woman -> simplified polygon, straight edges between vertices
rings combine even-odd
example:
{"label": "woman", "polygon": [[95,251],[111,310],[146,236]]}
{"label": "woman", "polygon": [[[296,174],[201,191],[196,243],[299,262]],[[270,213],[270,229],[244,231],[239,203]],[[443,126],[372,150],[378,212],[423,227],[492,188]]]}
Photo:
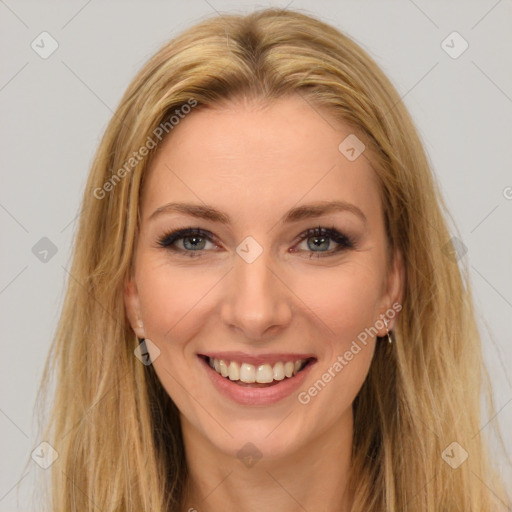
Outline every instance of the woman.
{"label": "woman", "polygon": [[53,465],[53,510],[152,511],[308,510],[313,511],[489,511],[507,507],[505,494],[488,461],[480,427],[479,399],[482,387],[481,348],[468,284],[447,254],[452,246],[442,211],[444,207],[415,128],[395,89],[370,57],[348,37],[323,22],[295,11],[268,9],[247,16],[225,15],[199,23],[163,47],[142,69],[127,90],[101,141],[86,187],[65,303],[44,378],[57,371],[56,402],[45,436],[60,456]]}

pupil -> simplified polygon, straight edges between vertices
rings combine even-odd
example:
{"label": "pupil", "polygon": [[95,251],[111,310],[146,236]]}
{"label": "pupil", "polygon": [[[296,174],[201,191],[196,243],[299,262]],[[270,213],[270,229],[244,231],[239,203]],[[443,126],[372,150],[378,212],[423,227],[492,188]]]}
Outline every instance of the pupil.
{"label": "pupil", "polygon": [[[315,239],[314,246],[318,248],[319,248],[322,243],[325,243],[326,239],[327,240],[329,239],[325,237],[313,237],[314,241]],[[319,240],[324,241],[319,243],[321,244],[317,244],[317,241]],[[326,247],[322,250],[327,250],[327,247]]]}
{"label": "pupil", "polygon": [[185,241],[185,245],[187,240],[192,241],[192,247],[193,249],[197,249],[198,248],[197,243],[198,239],[200,241],[202,240],[201,237],[188,237],[184,239]]}

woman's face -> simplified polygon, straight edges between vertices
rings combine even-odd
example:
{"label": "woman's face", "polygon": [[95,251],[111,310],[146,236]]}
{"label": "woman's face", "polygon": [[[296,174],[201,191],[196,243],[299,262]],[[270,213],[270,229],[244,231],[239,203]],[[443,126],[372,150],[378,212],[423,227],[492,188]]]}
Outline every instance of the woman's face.
{"label": "woman's face", "polygon": [[[382,337],[387,333],[380,319],[399,297],[400,271],[387,269],[386,244],[382,207],[374,173],[364,152],[359,156],[351,138],[341,144],[353,131],[297,96],[276,101],[265,108],[255,104],[233,103],[223,108],[196,110],[180,121],[160,147],[148,174],[141,205],[142,222],[136,250],[134,275],[126,288],[125,300],[131,324],[138,337],[147,339],[157,376],[180,411],[185,438],[228,455],[243,456],[243,449],[278,458],[310,447],[327,433],[352,428],[352,403],[367,375],[375,347],[375,330]],[[170,233],[191,228],[197,230],[174,237]],[[340,208],[328,208],[336,200]]]}

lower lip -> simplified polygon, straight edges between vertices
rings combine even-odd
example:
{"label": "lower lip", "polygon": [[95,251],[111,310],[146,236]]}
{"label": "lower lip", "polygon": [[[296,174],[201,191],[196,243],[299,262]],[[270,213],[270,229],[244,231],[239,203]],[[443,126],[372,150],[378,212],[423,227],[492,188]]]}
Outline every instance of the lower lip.
{"label": "lower lip", "polygon": [[198,357],[215,387],[223,394],[232,400],[240,404],[256,406],[273,404],[289,396],[302,385],[315,361],[310,363],[301,371],[291,378],[286,378],[271,386],[262,388],[254,388],[241,386],[232,381],[228,377],[223,377],[211,368],[204,358]]}

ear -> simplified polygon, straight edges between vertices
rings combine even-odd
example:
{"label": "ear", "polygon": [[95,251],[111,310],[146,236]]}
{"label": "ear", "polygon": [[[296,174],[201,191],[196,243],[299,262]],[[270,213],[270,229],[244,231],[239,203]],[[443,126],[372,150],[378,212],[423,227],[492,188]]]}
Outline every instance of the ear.
{"label": "ear", "polygon": [[[404,260],[401,252],[397,249],[394,254],[392,267],[387,279],[386,289],[381,303],[381,307],[379,311],[378,319],[386,318],[388,331],[392,330],[396,324],[399,311],[401,311],[405,282],[405,271]],[[378,336],[386,336],[386,328],[379,330]]]}
{"label": "ear", "polygon": [[138,292],[135,281],[132,277],[125,285],[124,296],[125,307],[128,319],[133,330],[138,338],[145,339],[145,332],[140,309],[140,304]]}

